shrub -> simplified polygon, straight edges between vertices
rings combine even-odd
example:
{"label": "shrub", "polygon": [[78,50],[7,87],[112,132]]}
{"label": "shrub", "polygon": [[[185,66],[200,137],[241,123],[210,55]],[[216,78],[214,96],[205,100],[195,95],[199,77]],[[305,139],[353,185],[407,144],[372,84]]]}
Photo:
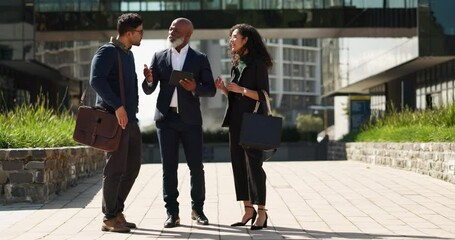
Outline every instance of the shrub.
{"label": "shrub", "polygon": [[297,128],[300,133],[307,132],[319,132],[323,130],[323,121],[320,117],[316,117],[310,114],[298,114],[296,118],[296,124]]}
{"label": "shrub", "polygon": [[[229,143],[229,134],[227,129],[217,129],[219,130],[207,131],[203,131],[203,137],[204,143]],[[300,134],[297,130],[295,126],[293,127],[283,127],[282,134],[282,142],[296,142],[301,139]],[[153,127],[147,127],[142,130],[142,139],[143,143],[152,144],[158,144],[158,141],[156,129]]]}
{"label": "shrub", "polygon": [[0,148],[19,148],[42,147],[52,147],[71,146],[78,145],[72,138],[75,122],[74,116],[70,112],[65,110],[60,113],[49,107],[48,103],[43,97],[39,97],[36,103],[31,105],[21,105],[17,106],[11,110],[0,114]]}
{"label": "shrub", "polygon": [[[220,130],[210,131],[204,131],[203,134],[203,139],[205,143],[212,143],[223,142],[227,143],[229,142],[229,138],[228,131],[224,129],[218,129]],[[157,144],[159,143],[157,134],[156,130],[153,125],[145,128],[141,131],[142,135],[142,139],[143,143],[150,144]]]}
{"label": "shrub", "polygon": [[141,130],[142,140],[143,143],[153,144],[157,144],[158,143],[158,139],[156,129],[154,126],[155,125],[149,125]]}
{"label": "shrub", "polygon": [[300,134],[295,126],[287,126],[282,128],[282,134],[281,141],[284,142],[296,142],[300,140]]}
{"label": "shrub", "polygon": [[300,134],[300,139],[301,141],[312,142],[316,142],[317,140],[317,134],[324,129],[323,125],[323,121],[322,118],[314,116],[310,114],[298,114],[296,118],[296,125],[297,129]]}
{"label": "shrub", "polygon": [[229,134],[227,129],[218,129],[220,130],[209,131],[205,131],[203,136],[204,142],[213,143],[228,143],[229,141]]}

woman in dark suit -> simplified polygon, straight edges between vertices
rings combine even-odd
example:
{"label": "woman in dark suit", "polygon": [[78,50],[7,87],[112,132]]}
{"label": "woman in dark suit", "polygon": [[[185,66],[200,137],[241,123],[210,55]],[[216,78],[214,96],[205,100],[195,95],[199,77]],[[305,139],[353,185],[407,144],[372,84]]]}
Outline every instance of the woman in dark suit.
{"label": "woman in dark suit", "polygon": [[[245,213],[241,221],[233,224],[230,226],[244,226],[247,222],[251,220],[251,230],[257,230],[267,227],[267,216],[265,207],[266,201],[266,175],[263,169],[263,152],[259,150],[248,149],[244,149],[239,145],[240,129],[243,112],[253,112],[257,101],[264,101],[265,97],[261,90],[265,90],[269,94],[268,69],[272,67],[272,60],[258,31],[253,27],[247,24],[237,24],[230,29],[230,44],[232,55],[232,60],[233,66],[231,72],[231,81],[225,85],[222,79],[218,77],[215,82],[216,87],[228,98],[228,104],[222,126],[229,127],[231,161],[233,170],[237,201],[243,201],[245,209]],[[258,205],[258,210],[256,211],[253,205]],[[262,108],[257,112],[261,113]]]}

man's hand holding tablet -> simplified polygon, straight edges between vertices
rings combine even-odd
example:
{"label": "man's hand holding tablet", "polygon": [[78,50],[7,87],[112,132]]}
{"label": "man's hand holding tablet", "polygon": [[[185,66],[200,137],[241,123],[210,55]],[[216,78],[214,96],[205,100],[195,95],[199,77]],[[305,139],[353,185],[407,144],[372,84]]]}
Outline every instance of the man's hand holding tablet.
{"label": "man's hand holding tablet", "polygon": [[176,70],[173,70],[171,74],[169,84],[177,86],[181,86],[180,85],[179,81],[185,79],[192,80],[193,78],[193,73],[189,72],[180,71]]}

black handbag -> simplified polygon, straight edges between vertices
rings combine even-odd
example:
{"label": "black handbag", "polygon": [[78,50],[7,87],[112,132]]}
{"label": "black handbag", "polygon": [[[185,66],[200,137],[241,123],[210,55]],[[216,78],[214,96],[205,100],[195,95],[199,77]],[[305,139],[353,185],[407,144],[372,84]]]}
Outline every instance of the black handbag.
{"label": "black handbag", "polygon": [[[75,127],[73,134],[73,139],[79,143],[108,152],[112,152],[118,149],[121,138],[122,130],[115,115],[99,107],[84,106],[84,101],[86,90],[84,90],[78,110]],[[125,106],[124,87],[122,68],[122,64],[119,52],[118,53],[119,75],[120,93],[123,106]]]}
{"label": "black handbag", "polygon": [[[243,148],[248,149],[254,149],[268,151],[275,153],[281,142],[282,122],[282,118],[278,117],[272,116],[269,97],[266,91],[262,90],[265,98],[264,102],[257,101],[256,106],[252,114],[248,112],[243,113],[243,118],[241,124],[240,139],[239,143]],[[265,114],[257,114],[260,105],[265,105],[266,109]]]}

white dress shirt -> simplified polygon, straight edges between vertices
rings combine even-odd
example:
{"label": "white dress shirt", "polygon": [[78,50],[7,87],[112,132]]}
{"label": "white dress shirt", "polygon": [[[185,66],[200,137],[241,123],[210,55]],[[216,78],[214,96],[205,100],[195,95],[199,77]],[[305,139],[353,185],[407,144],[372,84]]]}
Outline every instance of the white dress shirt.
{"label": "white dress shirt", "polygon": [[[189,45],[187,44],[179,52],[174,48],[171,49],[171,56],[172,66],[173,70],[176,70],[181,71],[186,58],[187,52],[188,54]],[[170,107],[178,107],[178,103],[177,88],[175,88],[173,95],[171,100]]]}

